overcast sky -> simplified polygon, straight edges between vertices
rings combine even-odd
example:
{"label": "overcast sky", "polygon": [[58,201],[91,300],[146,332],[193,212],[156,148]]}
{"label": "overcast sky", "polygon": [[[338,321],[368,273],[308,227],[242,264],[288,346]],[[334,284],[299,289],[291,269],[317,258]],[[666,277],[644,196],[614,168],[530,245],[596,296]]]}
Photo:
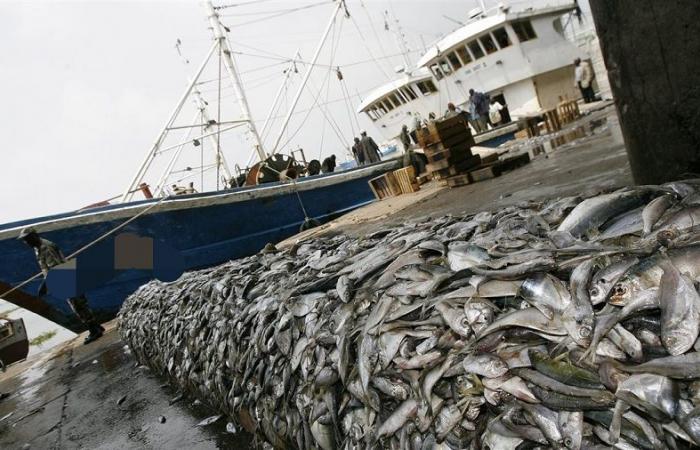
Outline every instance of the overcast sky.
{"label": "overcast sky", "polygon": [[[0,123],[4,132],[0,160],[5,187],[0,197],[0,223],[78,208],[122,193],[130,180],[212,42],[203,8],[198,2],[93,1],[87,2],[0,2],[0,84],[5,92],[0,103]],[[310,84],[321,104],[329,101],[328,112],[338,129],[338,134],[319,111],[305,114],[315,99],[307,92],[284,140],[291,147],[303,146],[308,159],[341,152],[345,141],[359,130],[354,114],[360,97],[387,80],[387,74],[402,63],[392,21],[398,18],[415,61],[422,46],[459,26],[453,20],[464,21],[477,0],[348,0],[351,19],[339,17]],[[286,61],[298,48],[304,61],[309,60],[334,7],[332,0],[258,0],[254,4],[240,5],[251,0],[215,2],[215,5],[235,5],[221,10],[222,22],[231,29],[229,36],[236,58],[254,117],[260,126],[282,81]],[[222,147],[229,164],[246,164],[251,148],[240,133],[222,139]],[[222,83],[222,120],[236,119],[239,112],[229,81]],[[213,118],[217,116],[218,84],[213,81],[200,86]],[[188,145],[183,153],[183,165],[199,164],[200,149]],[[283,98],[289,103],[305,68],[300,64]],[[330,64],[341,68],[352,102],[343,102],[343,90]],[[190,102],[177,124],[190,124],[194,110]],[[218,57],[201,80],[217,79]],[[175,48],[176,39],[182,40],[181,51],[191,64],[185,65]],[[273,14],[308,5],[307,9],[270,18]],[[160,173],[154,169],[145,180],[154,185]],[[384,29],[384,11],[389,11],[391,32]],[[374,132],[368,119],[360,118],[359,126]],[[283,104],[273,128],[276,132],[284,109]],[[168,143],[177,142],[181,135],[176,133]]]}

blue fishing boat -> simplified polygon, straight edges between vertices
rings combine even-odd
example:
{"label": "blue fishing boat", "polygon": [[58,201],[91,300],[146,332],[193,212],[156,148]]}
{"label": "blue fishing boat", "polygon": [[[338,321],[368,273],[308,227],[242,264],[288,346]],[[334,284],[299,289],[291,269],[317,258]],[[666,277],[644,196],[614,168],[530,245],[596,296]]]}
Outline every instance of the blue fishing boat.
{"label": "blue fishing boat", "polygon": [[[144,211],[151,208],[118,231],[158,239],[179,252],[183,257],[185,270],[190,270],[208,267],[257,252],[268,243],[275,243],[297,233],[307,217],[322,223],[373,201],[374,197],[368,185],[368,180],[398,166],[397,161],[391,160],[342,172],[308,177],[292,183],[277,182],[259,186],[238,188],[224,191],[137,201],[11,223],[0,226],[0,293],[35,275],[39,270],[33,251],[17,238],[23,227],[34,226],[43,237],[58,244],[66,256],[97,239]],[[153,276],[150,271],[128,269],[106,284],[87,293],[91,306],[100,319],[105,320],[115,317],[124,299]],[[70,310],[65,298],[35,296],[41,280],[37,279],[19,290],[9,294],[5,299],[36,313],[74,331],[82,331],[81,325]]]}
{"label": "blue fishing boat", "polygon": [[[37,295],[42,278],[33,251],[17,238],[23,228],[31,226],[43,237],[57,244],[66,256],[82,252],[83,262],[109,255],[109,247],[115,252],[115,240],[126,234],[149,238],[176,252],[184,270],[201,269],[258,252],[268,243],[275,243],[299,232],[301,227],[325,222],[375,200],[367,181],[399,166],[398,160],[392,159],[337,172],[318,174],[322,166],[317,159],[307,162],[302,150],[294,150],[285,156],[281,151],[289,148],[283,139],[302,92],[319,57],[323,46],[345,4],[341,1],[334,3],[330,21],[285,116],[276,139],[266,145],[264,134],[270,131],[270,115],[279,107],[281,96],[277,96],[260,131],[252,118],[226,33],[230,31],[219,22],[218,9],[209,2],[204,3],[213,37],[213,43],[206,57],[193,76],[171,115],[122,195],[81,210],[0,225],[0,297],[77,332],[84,328],[71,311],[64,295],[58,295],[50,286],[53,269],[49,274],[49,295]],[[113,274],[77,293],[85,293],[97,318],[102,321],[115,317],[126,297],[154,276],[155,268],[117,267],[117,257],[106,261]],[[199,80],[213,55],[218,55],[219,87],[224,72],[234,90],[240,114],[232,120],[214,119],[207,113],[207,105],[198,88]],[[258,162],[235,174],[228,167],[222,151],[221,134],[235,128],[243,128]],[[202,149],[208,142],[215,153],[215,163],[208,167],[202,164],[199,173],[190,167],[178,172],[175,167],[186,146]],[[197,193],[193,187],[183,188],[173,183],[172,173],[186,173],[190,178],[215,167],[217,191]],[[157,183],[150,184],[153,159],[167,152],[172,155]],[[194,123],[175,123],[188,100],[192,100],[196,107]],[[173,146],[165,138],[180,131],[188,133]],[[141,201],[133,198],[140,191],[147,197]],[[80,266],[80,256],[66,264]],[[290,70],[298,62],[296,57],[290,60]],[[200,135],[192,136],[192,131],[200,131]],[[100,266],[101,278],[104,274],[104,266]],[[287,90],[284,83],[278,92]]]}

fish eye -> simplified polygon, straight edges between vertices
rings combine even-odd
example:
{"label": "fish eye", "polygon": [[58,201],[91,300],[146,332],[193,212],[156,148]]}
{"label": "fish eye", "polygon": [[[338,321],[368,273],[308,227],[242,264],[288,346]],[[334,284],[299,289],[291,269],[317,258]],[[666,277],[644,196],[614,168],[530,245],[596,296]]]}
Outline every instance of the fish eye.
{"label": "fish eye", "polygon": [[570,437],[566,437],[563,442],[566,447],[568,448],[572,448],[573,446],[573,441]]}
{"label": "fish eye", "polygon": [[592,287],[590,292],[591,296],[598,296],[599,294],[599,289],[596,287]]}
{"label": "fish eye", "polygon": [[580,335],[585,338],[590,336],[592,331],[592,328],[588,326],[582,326],[579,331]]}
{"label": "fish eye", "polygon": [[619,284],[615,286],[614,290],[614,294],[617,295],[625,295],[627,292],[627,287],[623,285]]}

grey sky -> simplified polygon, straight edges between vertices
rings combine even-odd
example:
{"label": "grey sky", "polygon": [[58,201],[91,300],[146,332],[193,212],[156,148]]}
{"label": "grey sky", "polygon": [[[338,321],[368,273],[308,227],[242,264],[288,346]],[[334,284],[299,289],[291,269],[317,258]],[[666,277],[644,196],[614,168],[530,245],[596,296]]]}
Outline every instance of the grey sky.
{"label": "grey sky", "polygon": [[[5,91],[0,109],[0,122],[4,131],[1,158],[5,188],[0,201],[0,222],[75,209],[122,192],[184,89],[189,75],[205,54],[212,40],[199,2],[0,2],[0,81]],[[443,18],[443,14],[463,21],[474,2],[469,0],[364,1],[365,8],[357,1],[348,1],[350,12],[367,41],[364,45],[352,21],[344,19],[334,63],[341,66],[350,94],[362,93],[387,80],[373,63],[342,67],[347,63],[369,60],[365,44],[379,57],[399,53],[393,34],[383,29],[383,10],[396,14],[414,48],[422,38],[427,42],[458,26]],[[303,59],[309,60],[333,7],[331,3],[254,24],[235,26],[264,16],[250,13],[287,9],[320,2],[311,0],[277,0],[222,10],[222,21],[233,29],[229,37],[235,49],[251,54],[291,56],[299,47]],[[261,68],[281,61],[246,55],[236,55],[255,117],[262,122],[281,81],[283,65]],[[307,148],[307,157],[318,157],[325,122],[320,113],[313,113],[291,144]],[[230,164],[247,160],[250,149],[238,138],[222,144]],[[345,101],[328,105],[331,112],[346,136],[351,134]],[[340,142],[326,123],[324,135],[324,154],[340,153]],[[232,118],[236,110],[231,88],[223,87],[223,118]],[[331,75],[327,97],[325,91],[320,94],[321,100],[343,98],[335,74]],[[201,88],[212,106],[216,103],[217,85],[213,82]],[[181,38],[183,51],[192,64],[187,68],[176,53],[175,41]],[[321,68],[314,74],[315,87],[321,86],[328,69]],[[387,71],[401,62],[401,58],[380,59]],[[292,130],[300,125],[303,113],[293,117]],[[299,109],[308,108],[312,98],[306,94]],[[319,62],[327,64],[331,58],[326,51]],[[187,112],[178,123],[189,122],[191,112]],[[371,124],[363,119],[361,124],[372,133]],[[208,76],[216,77],[216,60]],[[193,148],[190,159],[199,160]],[[153,183],[158,174],[153,173],[148,181]],[[290,86],[289,100],[297,84]],[[353,114],[358,100],[353,98]]]}

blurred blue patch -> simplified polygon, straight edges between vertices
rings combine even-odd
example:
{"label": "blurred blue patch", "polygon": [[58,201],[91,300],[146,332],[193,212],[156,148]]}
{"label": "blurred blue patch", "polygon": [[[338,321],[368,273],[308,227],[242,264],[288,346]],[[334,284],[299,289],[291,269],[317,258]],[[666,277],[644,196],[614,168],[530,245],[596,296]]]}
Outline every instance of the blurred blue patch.
{"label": "blurred blue patch", "polygon": [[177,280],[184,271],[184,259],[180,253],[162,241],[129,233],[124,233],[116,236],[107,238],[81,253],[77,258],[55,267],[49,271],[46,281],[49,292],[55,297],[64,298],[75,297],[105,285],[116,277],[127,271],[140,271],[145,275],[166,282]]}

